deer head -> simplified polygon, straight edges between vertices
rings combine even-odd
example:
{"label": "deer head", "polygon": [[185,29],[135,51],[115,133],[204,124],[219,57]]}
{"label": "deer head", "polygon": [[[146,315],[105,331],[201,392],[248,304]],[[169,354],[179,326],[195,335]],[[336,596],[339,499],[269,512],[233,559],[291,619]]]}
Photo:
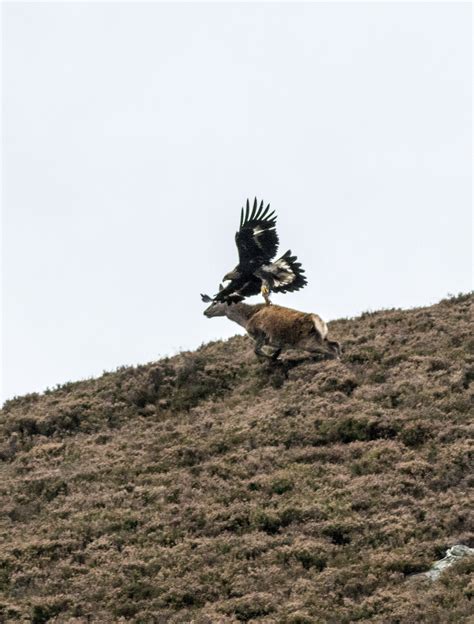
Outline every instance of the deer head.
{"label": "deer head", "polygon": [[220,316],[226,316],[226,314],[230,304],[226,303],[218,302],[213,301],[204,311],[203,314],[208,318]]}

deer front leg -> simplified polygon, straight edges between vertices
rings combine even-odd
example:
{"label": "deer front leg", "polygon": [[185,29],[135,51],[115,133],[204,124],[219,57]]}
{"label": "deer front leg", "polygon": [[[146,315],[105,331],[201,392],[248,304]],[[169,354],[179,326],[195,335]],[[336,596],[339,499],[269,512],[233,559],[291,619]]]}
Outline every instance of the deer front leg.
{"label": "deer front leg", "polygon": [[269,356],[272,361],[276,361],[281,353],[282,351],[282,346],[278,344],[274,344],[269,339],[266,343],[266,344],[271,352]]}
{"label": "deer front leg", "polygon": [[[269,354],[264,351],[263,347],[269,346],[269,340],[267,336],[264,332],[259,332],[250,334],[254,342],[254,351],[259,359],[273,360],[275,357],[274,347],[270,346],[272,348],[272,352]],[[279,352],[278,352],[276,357],[278,356]]]}
{"label": "deer front leg", "polygon": [[272,361],[276,361],[281,353],[282,349],[278,347],[277,346],[271,356]]}
{"label": "deer front leg", "polygon": [[254,351],[258,358],[264,357],[268,359],[270,357],[263,351],[262,347],[265,345],[266,341],[265,336],[261,335],[253,339],[255,340]]}

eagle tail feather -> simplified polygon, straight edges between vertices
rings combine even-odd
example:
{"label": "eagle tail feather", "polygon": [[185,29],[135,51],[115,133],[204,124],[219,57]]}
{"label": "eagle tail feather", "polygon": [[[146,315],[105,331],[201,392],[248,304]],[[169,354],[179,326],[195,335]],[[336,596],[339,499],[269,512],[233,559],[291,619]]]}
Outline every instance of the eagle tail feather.
{"label": "eagle tail feather", "polygon": [[300,262],[297,261],[297,257],[292,254],[290,249],[285,254],[271,264],[273,277],[273,285],[271,289],[274,292],[278,292],[283,293],[296,291],[304,287],[307,283],[305,272]]}

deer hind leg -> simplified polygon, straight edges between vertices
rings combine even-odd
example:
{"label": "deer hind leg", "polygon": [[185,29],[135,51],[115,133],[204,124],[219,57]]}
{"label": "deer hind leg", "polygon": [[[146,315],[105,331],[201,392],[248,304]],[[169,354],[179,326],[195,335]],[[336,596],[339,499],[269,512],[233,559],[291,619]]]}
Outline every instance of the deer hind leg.
{"label": "deer hind leg", "polygon": [[301,342],[296,346],[300,349],[307,352],[309,358],[319,361],[327,358],[328,354],[328,350],[324,341],[318,336],[314,335]]}
{"label": "deer hind leg", "polygon": [[332,353],[335,358],[339,358],[341,355],[342,351],[340,343],[336,341],[331,341],[326,338],[325,341],[325,345],[328,350]]}
{"label": "deer hind leg", "polygon": [[341,348],[340,344],[336,341],[332,341],[325,339],[322,344],[315,345],[313,349],[306,349],[309,351],[315,356],[319,356],[319,359],[328,359],[326,358],[335,359],[339,359],[341,354]]}

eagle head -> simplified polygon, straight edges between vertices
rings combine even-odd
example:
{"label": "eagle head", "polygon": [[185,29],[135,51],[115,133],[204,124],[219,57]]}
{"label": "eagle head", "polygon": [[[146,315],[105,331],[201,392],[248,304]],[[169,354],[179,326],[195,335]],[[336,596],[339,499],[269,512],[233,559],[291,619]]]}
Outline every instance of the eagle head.
{"label": "eagle head", "polygon": [[223,277],[223,281],[231,280],[235,280],[239,278],[240,278],[241,274],[240,273],[237,269],[234,269],[228,273]]}

